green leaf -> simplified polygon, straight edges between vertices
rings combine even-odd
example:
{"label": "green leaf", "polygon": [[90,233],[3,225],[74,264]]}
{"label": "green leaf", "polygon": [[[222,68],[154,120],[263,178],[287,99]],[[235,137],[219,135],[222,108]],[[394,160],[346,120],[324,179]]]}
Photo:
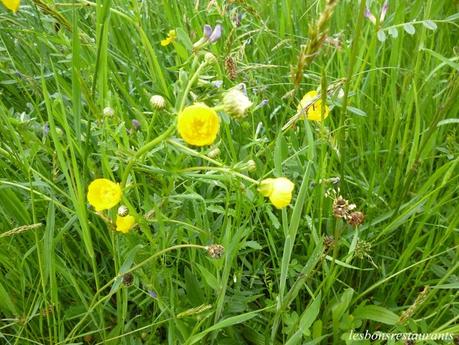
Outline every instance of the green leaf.
{"label": "green leaf", "polygon": [[200,271],[206,282],[212,289],[217,290],[219,285],[218,282],[217,278],[204,267],[203,266],[196,263],[196,264]]}
{"label": "green leaf", "polygon": [[459,289],[459,282],[455,282],[453,283],[443,284],[431,287],[434,289]]}
{"label": "green leaf", "polygon": [[448,118],[450,119],[445,119],[440,121],[437,123],[437,127],[449,124],[459,123],[459,118]]}
{"label": "green leaf", "polygon": [[379,30],[377,33],[377,37],[380,42],[384,42],[386,39],[387,38],[385,32],[383,30]]}
{"label": "green leaf", "polygon": [[428,29],[434,31],[437,29],[437,25],[434,21],[430,20],[425,20],[427,21],[423,21],[422,24]]}
{"label": "green leaf", "polygon": [[453,59],[449,59],[438,53],[432,50],[426,48],[422,48],[422,50],[426,51],[446,64],[447,64],[452,67],[458,71],[459,71],[459,64],[456,63],[451,60]]}
{"label": "green leaf", "polygon": [[188,299],[192,305],[200,305],[204,303],[205,299],[203,291],[203,287],[198,280],[195,273],[191,272],[190,268],[185,268],[185,281],[186,295]]}
{"label": "green leaf", "polygon": [[388,30],[389,35],[393,38],[397,38],[398,36],[398,32],[397,28],[393,27],[390,27]]}
{"label": "green leaf", "polygon": [[260,250],[263,248],[257,241],[246,241],[245,243],[245,247],[248,247],[253,249]]}
{"label": "green leaf", "polygon": [[375,305],[368,305],[366,306],[358,307],[353,314],[354,317],[359,319],[366,320],[370,320],[383,323],[389,325],[395,325],[399,320],[399,316],[393,312],[383,307]]}
{"label": "green leaf", "polygon": [[185,342],[185,345],[190,345],[198,343],[203,338],[209,333],[220,329],[229,327],[249,320],[253,318],[260,312],[265,309],[254,311],[239,315],[227,318],[221,321],[199,333],[194,335]]}
{"label": "green leaf", "polygon": [[268,207],[267,206],[266,211],[275,229],[279,229],[281,225],[276,215],[272,212],[270,207]]}
{"label": "green leaf", "polygon": [[411,35],[414,35],[416,30],[415,31],[415,27],[410,23],[405,23],[403,27],[406,32]]}
{"label": "green leaf", "polygon": [[366,117],[367,115],[368,114],[364,111],[358,108],[353,107],[351,106],[347,106],[347,110],[352,113],[359,116]]}

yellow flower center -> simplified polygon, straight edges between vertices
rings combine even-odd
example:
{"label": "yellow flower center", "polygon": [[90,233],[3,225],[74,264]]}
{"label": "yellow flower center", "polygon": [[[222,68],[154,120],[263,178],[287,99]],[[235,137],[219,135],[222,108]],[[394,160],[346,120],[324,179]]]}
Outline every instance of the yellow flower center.
{"label": "yellow flower center", "polygon": [[184,109],[178,116],[177,128],[180,135],[188,144],[198,146],[203,146],[212,144],[215,140],[219,130],[220,123],[219,118],[215,111],[204,104],[195,104]]}

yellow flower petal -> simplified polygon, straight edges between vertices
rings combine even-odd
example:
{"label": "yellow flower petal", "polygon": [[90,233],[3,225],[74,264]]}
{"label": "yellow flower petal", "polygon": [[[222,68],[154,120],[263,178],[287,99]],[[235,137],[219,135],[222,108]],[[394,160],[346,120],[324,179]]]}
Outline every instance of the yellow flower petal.
{"label": "yellow flower petal", "polygon": [[269,198],[271,202],[276,208],[280,209],[285,207],[289,205],[291,201],[292,197],[292,193],[294,189],[294,185],[288,178],[283,177],[273,179],[271,178],[261,181],[258,191],[264,196]]}
{"label": "yellow flower petal", "polygon": [[178,115],[177,128],[180,135],[188,144],[198,146],[203,146],[212,144],[215,140],[219,131],[220,125],[220,120],[217,114],[213,109],[202,103],[198,103],[187,107]]}
{"label": "yellow flower petal", "polygon": [[15,12],[19,9],[20,4],[20,0],[1,0],[3,4],[6,8]]}
{"label": "yellow flower petal", "polygon": [[174,30],[170,30],[166,39],[161,40],[161,42],[160,42],[162,46],[166,46],[173,42],[176,38],[176,31]]}
{"label": "yellow flower petal", "polygon": [[128,233],[130,229],[134,226],[135,222],[135,218],[133,216],[129,215],[123,217],[118,215],[116,219],[116,230],[123,233]]}
{"label": "yellow flower petal", "polygon": [[262,180],[258,188],[258,190],[263,196],[268,197],[272,194],[273,190],[273,185],[274,179],[270,178],[267,178],[269,179]]}
{"label": "yellow flower petal", "polygon": [[[303,111],[303,116],[305,116],[307,120],[318,121],[322,121],[322,100],[320,99],[316,100],[305,112],[303,109],[307,107],[318,94],[317,91],[308,91],[304,96],[298,105],[297,112]],[[324,120],[329,114],[329,107],[325,104],[323,118]]]}
{"label": "yellow flower petal", "polygon": [[88,188],[87,198],[89,203],[98,211],[109,209],[113,207],[120,202],[122,194],[121,188],[119,184],[111,181],[107,179],[97,179],[92,181]]}

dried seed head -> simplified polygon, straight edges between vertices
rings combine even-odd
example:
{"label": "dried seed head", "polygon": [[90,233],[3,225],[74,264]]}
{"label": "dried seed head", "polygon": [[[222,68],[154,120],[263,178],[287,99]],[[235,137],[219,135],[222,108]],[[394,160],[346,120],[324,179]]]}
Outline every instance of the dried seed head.
{"label": "dried seed head", "polygon": [[356,227],[364,222],[365,216],[362,212],[358,211],[354,212],[352,212],[347,219],[347,222],[354,227]]}
{"label": "dried seed head", "polygon": [[346,219],[348,217],[349,209],[349,202],[341,196],[339,196],[334,199],[333,204],[333,213],[336,218],[342,218]]}
{"label": "dried seed head", "polygon": [[150,99],[150,103],[152,107],[158,110],[164,109],[166,105],[166,101],[163,96],[159,95],[153,95]]}
{"label": "dried seed head", "polygon": [[225,60],[225,68],[229,79],[231,80],[235,80],[237,76],[237,68],[236,64],[234,60],[231,56],[228,56]]}
{"label": "dried seed head", "polygon": [[134,278],[132,273],[127,273],[123,275],[123,277],[122,281],[125,286],[129,286],[132,285]]}
{"label": "dried seed head", "polygon": [[207,251],[210,257],[217,259],[222,257],[224,253],[224,248],[222,245],[214,244],[213,245],[207,246]]}
{"label": "dried seed head", "polygon": [[424,303],[428,295],[430,288],[429,286],[425,286],[418,296],[417,297],[413,304],[406,310],[401,314],[399,321],[399,323],[403,324],[404,323],[414,315],[416,311],[419,307],[421,305]]}
{"label": "dried seed head", "polygon": [[330,235],[328,235],[324,237],[323,242],[326,252],[327,251],[334,248],[336,244],[336,241],[334,237]]}

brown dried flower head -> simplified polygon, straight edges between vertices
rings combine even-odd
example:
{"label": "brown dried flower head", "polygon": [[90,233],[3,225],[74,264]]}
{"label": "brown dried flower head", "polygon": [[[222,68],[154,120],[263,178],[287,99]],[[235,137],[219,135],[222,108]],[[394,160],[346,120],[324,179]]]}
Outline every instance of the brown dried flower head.
{"label": "brown dried flower head", "polygon": [[222,257],[224,253],[224,248],[222,245],[214,244],[207,247],[207,251],[210,257],[217,259]]}
{"label": "brown dried flower head", "polygon": [[365,216],[362,212],[358,211],[350,213],[350,214],[347,220],[348,223],[354,227],[356,227],[364,222]]}
{"label": "brown dried flower head", "polygon": [[132,273],[127,273],[123,275],[123,280],[122,280],[124,285],[127,286],[128,286],[132,285],[134,278]]}

